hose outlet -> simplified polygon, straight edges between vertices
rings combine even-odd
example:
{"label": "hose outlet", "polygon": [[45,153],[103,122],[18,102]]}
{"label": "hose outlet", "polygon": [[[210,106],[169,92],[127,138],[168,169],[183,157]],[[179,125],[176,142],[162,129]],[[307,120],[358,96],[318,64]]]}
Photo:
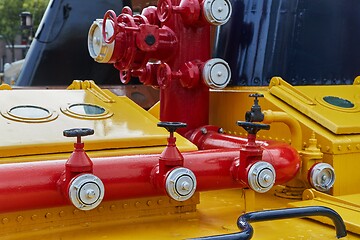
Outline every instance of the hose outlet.
{"label": "hose outlet", "polygon": [[232,10],[231,2],[228,0],[205,0],[207,1],[203,1],[203,3],[202,7],[204,16],[207,22],[208,22],[213,25],[217,26],[225,24],[229,20],[231,16]]}
{"label": "hose outlet", "polygon": [[81,174],[74,178],[70,183],[68,189],[69,198],[72,204],[77,208],[81,210],[91,210],[97,207],[102,201],[104,197],[105,189],[104,185],[100,178],[92,174]]}
{"label": "hose outlet", "polygon": [[186,168],[181,167],[177,167],[170,171],[166,178],[165,182],[165,186],[167,194],[173,199],[177,201],[185,201],[191,198],[194,194],[196,189],[197,183],[195,175],[191,170]]}
{"label": "hose outlet", "polygon": [[249,187],[255,191],[260,193],[264,193],[270,190],[273,186],[275,182],[276,178],[276,173],[274,168],[270,163],[262,161],[261,161],[254,163],[250,168],[248,174],[248,181]]}
{"label": "hose outlet", "polygon": [[214,89],[222,89],[226,87],[229,83],[231,79],[231,70],[227,62],[222,59],[218,58],[215,58],[208,60],[204,65],[202,72],[202,76],[206,85],[211,88]]}
{"label": "hose outlet", "polygon": [[330,164],[326,163],[317,163],[310,169],[309,176],[309,181],[312,186],[313,187],[317,190],[323,192],[329,191],[332,186],[334,185],[335,179],[335,171],[333,167]]}
{"label": "hose outlet", "polygon": [[[112,58],[115,46],[115,42],[108,43],[104,42],[102,35],[102,31],[103,25],[104,24],[103,19],[96,19],[91,26],[88,33],[88,50],[90,55],[96,62],[103,63],[107,63],[111,62],[111,58]],[[104,27],[107,35],[114,35],[114,29],[112,26],[110,21],[106,21],[106,23]]]}

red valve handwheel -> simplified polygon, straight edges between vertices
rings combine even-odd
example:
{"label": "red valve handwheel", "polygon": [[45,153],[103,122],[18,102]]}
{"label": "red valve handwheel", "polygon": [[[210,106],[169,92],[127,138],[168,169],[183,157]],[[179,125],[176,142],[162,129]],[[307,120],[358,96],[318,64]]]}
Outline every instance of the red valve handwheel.
{"label": "red valve handwheel", "polygon": [[172,73],[171,69],[167,63],[161,63],[158,68],[157,71],[157,77],[158,85],[163,89],[164,89],[169,86],[169,85],[171,81]]}
{"label": "red valve handwheel", "polygon": [[125,6],[124,8],[123,6],[122,13],[131,15],[132,16],[133,15],[133,11],[132,10],[129,6]]}
{"label": "red valve handwheel", "polygon": [[172,5],[171,0],[159,0],[157,10],[158,20],[159,18],[160,22],[164,22],[168,20],[171,15],[172,11]]}
{"label": "red valve handwheel", "polygon": [[126,30],[126,27],[132,27],[132,28],[136,27],[135,20],[134,22],[134,17],[132,15],[125,13],[121,13],[118,17],[118,21],[120,25],[120,26],[125,27]]}
{"label": "red valve handwheel", "polygon": [[[115,40],[116,36],[119,31],[119,28],[116,13],[112,10],[108,10],[105,14],[103,19],[102,30],[102,35],[105,42],[105,43],[110,44]],[[106,23],[109,18],[111,24],[112,24],[114,31],[113,35],[108,38],[107,37],[106,27]]]}
{"label": "red valve handwheel", "polygon": [[136,51],[136,46],[135,41],[136,39],[134,29],[138,27],[137,26],[134,20],[133,16],[130,15],[125,13],[121,13],[118,18],[119,24],[120,27],[124,29],[125,39],[124,47],[125,46],[127,46],[123,57],[118,64],[119,68],[120,69],[125,70],[129,69],[133,61]]}
{"label": "red valve handwheel", "polygon": [[136,15],[133,17],[136,24],[138,25],[143,24],[148,25],[150,24],[148,20],[145,16],[141,15]]}
{"label": "red valve handwheel", "polygon": [[129,70],[120,70],[120,81],[124,84],[128,84],[130,82],[131,78],[131,71]]}

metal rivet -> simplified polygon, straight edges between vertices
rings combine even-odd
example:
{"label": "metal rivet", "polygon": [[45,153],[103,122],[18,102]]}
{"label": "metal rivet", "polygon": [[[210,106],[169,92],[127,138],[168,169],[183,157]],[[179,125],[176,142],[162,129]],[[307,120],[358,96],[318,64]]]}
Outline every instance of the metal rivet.
{"label": "metal rivet", "polygon": [[207,129],[205,128],[201,128],[202,135],[203,133],[204,135],[207,134]]}
{"label": "metal rivet", "polygon": [[124,203],[122,207],[125,209],[129,207],[128,204]]}
{"label": "metal rivet", "polygon": [[137,201],[135,204],[135,207],[139,208],[141,205],[141,203]]}
{"label": "metal rivet", "polygon": [[17,222],[21,223],[24,219],[24,217],[20,215],[20,217],[19,215],[16,219]]}
{"label": "metal rivet", "polygon": [[110,208],[111,212],[112,211],[116,210],[116,205],[111,205]]}
{"label": "metal rivet", "polygon": [[148,206],[152,206],[153,204],[154,203],[150,200],[148,200],[147,203]]}
{"label": "metal rivet", "polygon": [[98,209],[98,212],[103,212],[104,209],[101,205]]}
{"label": "metal rivet", "polygon": [[328,146],[326,146],[326,151],[329,152],[330,151],[330,147]]}
{"label": "metal rivet", "polygon": [[45,216],[45,218],[50,219],[52,218],[52,214],[50,213],[46,213]]}
{"label": "metal rivet", "polygon": [[63,217],[67,214],[63,211],[60,211],[59,214],[60,217]]}
{"label": "metal rivet", "polygon": [[357,144],[356,147],[357,151],[358,150],[360,149],[360,144]]}
{"label": "metal rivet", "polygon": [[161,199],[160,198],[157,202],[158,205],[162,205],[163,204],[163,200]]}
{"label": "metal rivet", "polygon": [[3,218],[2,221],[3,224],[7,224],[9,221],[9,219],[7,218]]}
{"label": "metal rivet", "polygon": [[79,214],[79,210],[75,209],[74,211],[73,209],[73,214],[75,215]]}
{"label": "metal rivet", "polygon": [[348,145],[347,148],[349,150],[351,150],[351,145]]}
{"label": "metal rivet", "polygon": [[339,144],[338,149],[340,152],[342,149],[342,148]]}
{"label": "metal rivet", "polygon": [[35,214],[31,216],[31,219],[35,221],[36,219],[37,221],[38,216]]}

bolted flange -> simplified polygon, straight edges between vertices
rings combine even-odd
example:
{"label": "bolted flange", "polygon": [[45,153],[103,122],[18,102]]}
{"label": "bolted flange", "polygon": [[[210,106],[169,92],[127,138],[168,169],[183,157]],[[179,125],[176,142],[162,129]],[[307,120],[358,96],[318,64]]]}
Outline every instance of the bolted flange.
{"label": "bolted flange", "polygon": [[333,167],[329,164],[325,163],[316,163],[311,169],[310,176],[309,174],[309,179],[310,183],[316,190],[324,192],[330,190],[330,188],[334,185],[335,179],[335,171]]}
{"label": "bolted flange", "polygon": [[185,201],[192,197],[195,192],[197,183],[196,178],[193,172],[189,169],[181,167],[180,167],[173,169],[168,175],[165,182],[166,191],[171,198],[177,201]]}
{"label": "bolted flange", "polygon": [[81,210],[91,210],[97,207],[102,201],[104,197],[105,190],[104,185],[101,180],[101,179],[96,176],[92,174],[81,174],[76,177],[70,182],[68,190],[70,200],[75,207]]}
{"label": "bolted flange", "polygon": [[274,167],[269,163],[263,161],[259,161],[259,162],[254,163],[249,170],[248,175],[248,183],[251,189],[252,189],[257,192],[262,193],[266,192],[270,190],[274,184],[276,179],[276,173]]}

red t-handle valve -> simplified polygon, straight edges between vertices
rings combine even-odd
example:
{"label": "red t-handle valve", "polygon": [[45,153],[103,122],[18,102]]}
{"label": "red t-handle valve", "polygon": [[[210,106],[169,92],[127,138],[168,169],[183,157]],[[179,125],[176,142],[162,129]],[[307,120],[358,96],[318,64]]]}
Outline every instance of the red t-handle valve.
{"label": "red t-handle valve", "polygon": [[174,137],[174,133],[178,128],[187,127],[186,123],[176,122],[159,122],[156,126],[163,127],[169,131],[170,135],[167,140],[168,140],[168,143],[166,147],[162,153],[160,157],[160,169],[165,171],[169,170],[164,168],[178,166],[183,166],[183,157],[182,155],[176,146],[175,141],[176,143],[176,138]]}
{"label": "red t-handle valve", "polygon": [[81,137],[95,134],[93,129],[85,128],[77,128],[73,129],[64,130],[63,135],[67,137],[77,137],[77,141],[74,145],[74,150],[72,154],[66,163],[66,172],[70,175],[66,177],[72,177],[77,174],[80,173],[88,172],[92,172],[93,163],[87,155],[84,150],[84,143],[81,142]]}

